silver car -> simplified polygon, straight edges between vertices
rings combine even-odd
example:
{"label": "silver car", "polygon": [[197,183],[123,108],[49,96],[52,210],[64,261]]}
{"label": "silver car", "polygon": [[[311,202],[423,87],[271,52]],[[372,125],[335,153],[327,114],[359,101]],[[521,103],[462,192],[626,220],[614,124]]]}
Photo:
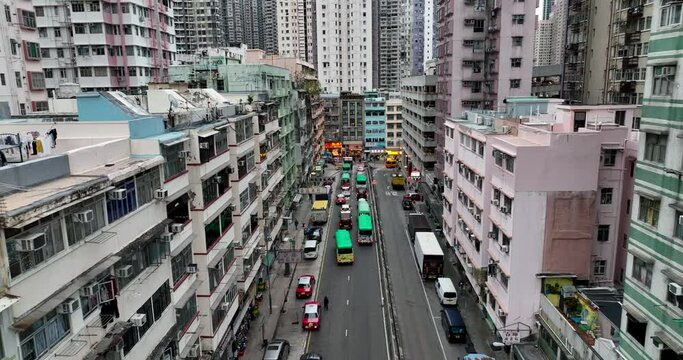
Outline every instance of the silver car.
{"label": "silver car", "polygon": [[274,339],[267,345],[263,360],[283,360],[288,359],[290,348],[290,343],[286,340],[278,339]]}

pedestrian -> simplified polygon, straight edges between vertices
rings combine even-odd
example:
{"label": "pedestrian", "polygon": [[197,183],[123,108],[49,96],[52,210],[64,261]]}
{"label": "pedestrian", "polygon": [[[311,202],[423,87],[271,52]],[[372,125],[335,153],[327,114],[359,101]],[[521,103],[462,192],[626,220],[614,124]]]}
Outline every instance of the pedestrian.
{"label": "pedestrian", "polygon": [[325,296],[324,299],[324,310],[328,310],[329,300],[327,296]]}
{"label": "pedestrian", "polygon": [[459,288],[462,290],[464,287],[464,281],[460,280],[459,283]]}
{"label": "pedestrian", "polygon": [[294,219],[295,229],[298,228],[299,224],[298,220],[296,219]]}

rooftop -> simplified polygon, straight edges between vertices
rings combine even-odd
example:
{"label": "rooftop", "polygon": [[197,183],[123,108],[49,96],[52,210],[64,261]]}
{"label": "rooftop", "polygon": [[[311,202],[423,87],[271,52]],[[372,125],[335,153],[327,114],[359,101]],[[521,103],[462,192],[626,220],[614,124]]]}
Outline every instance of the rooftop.
{"label": "rooftop", "polygon": [[623,294],[615,289],[609,288],[588,288],[578,290],[585,295],[591,302],[598,306],[600,312],[602,313],[618,328],[620,327],[622,310]]}

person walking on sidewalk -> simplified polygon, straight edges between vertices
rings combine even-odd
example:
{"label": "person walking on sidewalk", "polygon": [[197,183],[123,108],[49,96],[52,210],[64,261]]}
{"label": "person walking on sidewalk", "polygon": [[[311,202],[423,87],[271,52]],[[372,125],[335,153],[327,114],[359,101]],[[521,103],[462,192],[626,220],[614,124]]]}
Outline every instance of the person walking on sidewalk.
{"label": "person walking on sidewalk", "polygon": [[324,310],[328,310],[329,302],[329,300],[327,296],[324,297],[324,303],[323,301],[324,306]]}
{"label": "person walking on sidewalk", "polygon": [[298,219],[294,218],[296,219],[294,219],[295,229],[297,229],[299,225]]}

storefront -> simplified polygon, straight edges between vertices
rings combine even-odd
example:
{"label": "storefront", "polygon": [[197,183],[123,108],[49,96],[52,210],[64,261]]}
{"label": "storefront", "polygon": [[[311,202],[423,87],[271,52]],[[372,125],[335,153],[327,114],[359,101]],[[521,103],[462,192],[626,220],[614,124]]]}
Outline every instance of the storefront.
{"label": "storefront", "polygon": [[324,146],[324,150],[323,157],[327,159],[338,160],[342,155],[342,151],[343,147],[342,142],[339,142],[336,141],[332,142],[325,142]]}
{"label": "storefront", "polygon": [[364,152],[363,150],[363,146],[362,142],[358,142],[356,143],[345,143],[344,145],[346,152],[345,156],[350,156],[355,158],[358,159],[362,158]]}

